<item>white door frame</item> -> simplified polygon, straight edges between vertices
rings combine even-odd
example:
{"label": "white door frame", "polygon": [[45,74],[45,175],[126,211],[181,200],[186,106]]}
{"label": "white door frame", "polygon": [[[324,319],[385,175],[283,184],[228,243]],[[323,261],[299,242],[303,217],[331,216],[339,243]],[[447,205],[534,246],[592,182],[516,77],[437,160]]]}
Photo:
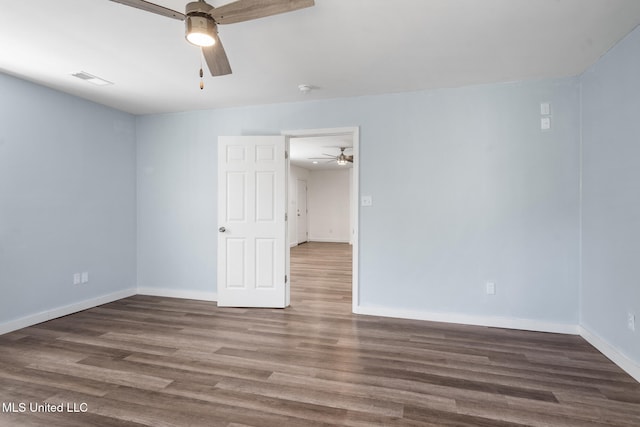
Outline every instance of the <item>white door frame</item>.
{"label": "white door frame", "polygon": [[352,312],[356,313],[359,306],[359,278],[358,274],[359,256],[359,193],[359,127],[352,127],[317,129],[289,130],[280,132],[286,137],[286,146],[289,147],[291,138],[347,135],[352,135],[352,142],[354,159],[353,166],[353,187],[352,192],[353,196],[351,201],[353,211],[352,250]]}
{"label": "white door frame", "polygon": [[304,216],[305,220],[304,228],[305,234],[303,243],[308,243],[308,218],[307,211],[308,213],[307,181],[300,179],[296,179],[296,238],[296,245],[301,244],[300,237],[300,218],[301,216],[297,214],[300,210],[300,184],[304,182],[304,198],[305,196],[304,205]]}

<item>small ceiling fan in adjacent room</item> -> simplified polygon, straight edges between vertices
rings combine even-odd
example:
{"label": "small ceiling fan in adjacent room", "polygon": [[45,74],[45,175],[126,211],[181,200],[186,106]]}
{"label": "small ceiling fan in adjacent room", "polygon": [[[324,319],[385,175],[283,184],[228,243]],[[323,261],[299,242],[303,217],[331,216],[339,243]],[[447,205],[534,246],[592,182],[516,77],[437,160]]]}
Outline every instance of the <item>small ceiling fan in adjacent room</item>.
{"label": "small ceiling fan in adjacent room", "polygon": [[217,25],[228,24],[247,21],[309,7],[314,5],[314,0],[238,0],[216,8],[202,0],[186,3],[185,14],[144,0],[109,0],[111,1],[174,19],[185,21],[185,38],[191,43],[201,48],[211,75],[216,76],[231,74],[231,68],[226,53],[218,36]]}
{"label": "small ceiling fan in adjacent room", "polygon": [[309,158],[309,160],[328,160],[327,163],[334,162],[334,161],[339,165],[343,166],[353,162],[354,155],[345,155],[344,151],[352,148],[348,147],[335,147],[340,149],[340,154],[336,155],[329,154],[325,153],[321,153],[326,157]]}

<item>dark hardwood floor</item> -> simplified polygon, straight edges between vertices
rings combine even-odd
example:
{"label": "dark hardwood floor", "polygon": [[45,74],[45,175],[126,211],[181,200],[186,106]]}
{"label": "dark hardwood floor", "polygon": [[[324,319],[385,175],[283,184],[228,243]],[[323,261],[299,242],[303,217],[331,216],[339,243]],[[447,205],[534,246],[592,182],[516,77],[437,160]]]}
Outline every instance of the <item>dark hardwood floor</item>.
{"label": "dark hardwood floor", "polygon": [[[216,303],[144,296],[136,296],[0,336],[0,426],[7,426],[329,426],[640,426],[640,385],[581,338],[574,336],[352,315],[350,245],[343,244],[309,243],[292,249],[292,306],[286,310],[217,308]],[[50,404],[32,412],[29,404]],[[60,404],[65,413],[49,412]]]}

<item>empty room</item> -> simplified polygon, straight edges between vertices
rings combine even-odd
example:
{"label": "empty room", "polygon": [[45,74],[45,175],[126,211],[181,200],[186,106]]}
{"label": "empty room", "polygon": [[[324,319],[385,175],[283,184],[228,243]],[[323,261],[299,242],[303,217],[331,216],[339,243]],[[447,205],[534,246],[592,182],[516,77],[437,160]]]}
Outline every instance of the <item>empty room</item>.
{"label": "empty room", "polygon": [[2,0],[0,9],[0,426],[219,426],[223,427],[340,426],[640,426],[640,408],[640,150],[640,2],[636,0],[100,0]]}

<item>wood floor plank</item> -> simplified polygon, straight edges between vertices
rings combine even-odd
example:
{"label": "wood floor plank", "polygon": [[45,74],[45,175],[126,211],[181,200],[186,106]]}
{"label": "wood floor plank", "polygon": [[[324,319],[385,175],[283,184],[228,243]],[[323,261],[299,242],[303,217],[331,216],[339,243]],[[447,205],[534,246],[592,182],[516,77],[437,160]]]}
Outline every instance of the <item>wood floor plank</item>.
{"label": "wood floor plank", "polygon": [[291,307],[284,310],[220,308],[211,302],[138,295],[0,336],[0,399],[7,410],[9,403],[86,403],[87,413],[0,412],[0,426],[176,426],[266,427],[309,426],[484,426],[623,427],[640,426],[640,384],[578,336],[366,316],[351,314],[351,248],[348,244],[308,243],[292,248],[291,271]]}

